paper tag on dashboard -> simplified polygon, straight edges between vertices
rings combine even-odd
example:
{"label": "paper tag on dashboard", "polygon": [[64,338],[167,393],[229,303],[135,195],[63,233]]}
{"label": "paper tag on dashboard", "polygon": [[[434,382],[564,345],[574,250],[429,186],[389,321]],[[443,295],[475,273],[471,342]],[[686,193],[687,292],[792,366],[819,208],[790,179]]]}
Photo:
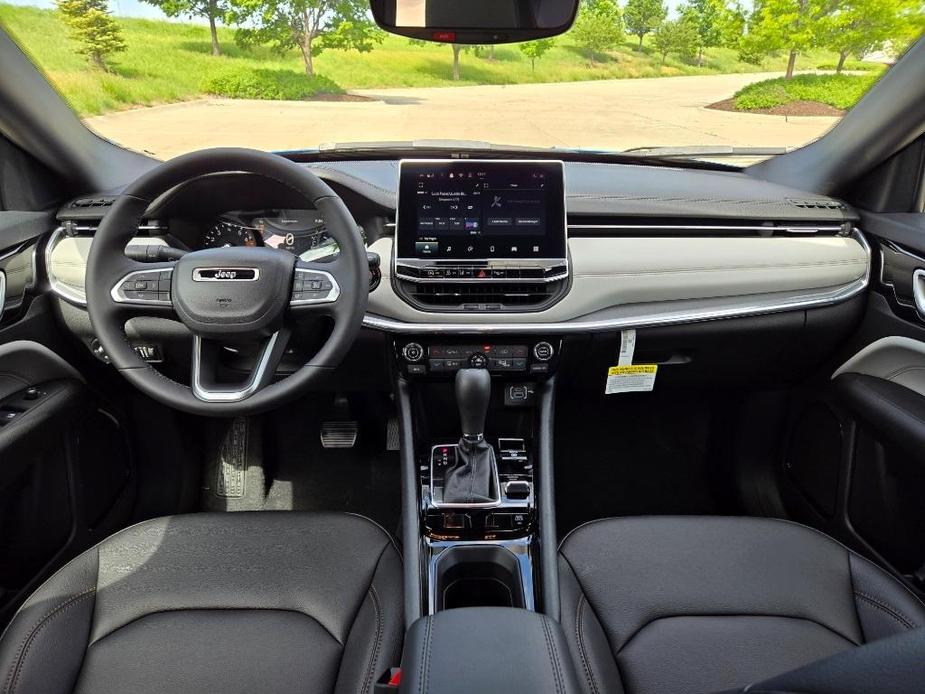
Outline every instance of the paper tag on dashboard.
{"label": "paper tag on dashboard", "polygon": [[636,333],[635,329],[621,331],[620,351],[618,358],[618,365],[623,366],[632,364],[636,343]]}
{"label": "paper tag on dashboard", "polygon": [[613,366],[608,369],[608,373],[605,390],[605,394],[612,394],[628,392],[645,392],[653,390],[658,368],[657,364],[648,364],[646,365],[623,365]]}

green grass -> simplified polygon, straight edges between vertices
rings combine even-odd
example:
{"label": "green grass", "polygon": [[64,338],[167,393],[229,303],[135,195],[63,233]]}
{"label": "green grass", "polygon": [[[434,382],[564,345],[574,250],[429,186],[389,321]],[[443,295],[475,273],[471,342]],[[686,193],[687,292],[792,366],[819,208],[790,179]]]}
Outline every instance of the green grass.
{"label": "green grass", "polygon": [[829,105],[839,109],[848,109],[854,106],[879,77],[879,74],[852,75],[841,74],[842,75],[798,75],[789,80],[782,78],[767,80],[751,84],[738,91],[734,97],[736,107],[741,110],[765,109],[797,101],[811,101]]}
{"label": "green grass", "polygon": [[[306,98],[319,86],[304,80],[301,60],[296,51],[281,55],[263,47],[247,50],[235,46],[232,29],[222,28],[219,33],[223,56],[211,57],[207,27],[196,25],[153,20],[118,18],[128,50],[113,57],[110,73],[92,68],[75,49],[57,15],[50,10],[0,4],[0,22],[31,56],[80,115],[92,115],[131,107],[173,102],[202,97],[218,84],[219,92],[240,96],[247,94]],[[642,52],[635,51],[635,38],[590,65],[587,56],[565,36],[537,63],[535,73],[516,45],[496,47],[494,60],[488,59],[488,50],[464,52],[461,58],[461,81],[451,80],[451,47],[437,44],[422,47],[410,45],[407,39],[390,35],[371,53],[327,51],[316,58],[316,72],[325,77],[324,90],[389,87],[429,87],[486,84],[508,84],[783,70],[786,56],[771,57],[759,66],[742,63],[730,49],[707,49],[703,66],[690,66],[670,56],[663,66],[646,43]],[[812,69],[822,62],[834,62],[834,55],[820,51],[800,56],[797,69]]]}

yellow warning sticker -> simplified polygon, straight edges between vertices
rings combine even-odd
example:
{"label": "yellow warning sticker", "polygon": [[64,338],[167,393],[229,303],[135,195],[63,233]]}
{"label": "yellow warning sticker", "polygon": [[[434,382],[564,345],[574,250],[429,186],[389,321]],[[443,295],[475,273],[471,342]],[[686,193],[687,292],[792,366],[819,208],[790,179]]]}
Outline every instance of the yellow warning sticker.
{"label": "yellow warning sticker", "polygon": [[605,394],[613,394],[627,392],[644,392],[653,390],[658,368],[657,364],[639,364],[635,365],[622,365],[609,367],[608,371],[605,390]]}

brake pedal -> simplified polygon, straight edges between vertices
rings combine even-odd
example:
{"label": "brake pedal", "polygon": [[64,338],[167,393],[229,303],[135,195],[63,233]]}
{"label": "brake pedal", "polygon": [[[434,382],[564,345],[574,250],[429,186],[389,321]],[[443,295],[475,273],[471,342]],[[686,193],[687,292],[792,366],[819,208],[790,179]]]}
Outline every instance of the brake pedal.
{"label": "brake pedal", "polygon": [[339,449],[353,448],[356,442],[358,431],[358,425],[356,421],[329,421],[321,423],[320,437],[323,448],[328,449]]}

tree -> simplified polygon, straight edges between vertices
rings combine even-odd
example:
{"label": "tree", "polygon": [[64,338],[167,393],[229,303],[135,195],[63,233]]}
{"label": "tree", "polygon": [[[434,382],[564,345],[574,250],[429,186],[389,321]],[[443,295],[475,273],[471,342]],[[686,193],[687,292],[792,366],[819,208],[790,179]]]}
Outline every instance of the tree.
{"label": "tree", "polygon": [[624,38],[623,25],[619,7],[614,0],[582,0],[577,18],[570,32],[572,38],[578,46],[587,50],[589,54],[589,59],[592,65],[595,61],[595,54],[616,46]]}
{"label": "tree", "polygon": [[78,50],[81,54],[86,55],[90,62],[101,69],[108,70],[106,59],[112,54],[126,50],[119,27],[109,12],[105,0],[57,0],[57,7],[65,24],[69,30],[70,36],[81,44]]}
{"label": "tree", "polygon": [[721,21],[722,16],[726,9],[723,0],[688,0],[687,4],[680,8],[681,16],[691,24],[697,33],[697,65],[701,66],[703,62],[703,53],[705,48],[717,46],[721,43],[722,37],[721,30],[722,26]]}
{"label": "tree", "polygon": [[452,80],[459,81],[460,77],[460,69],[459,64],[460,54],[464,47],[462,44],[453,43],[451,45],[453,53]]}
{"label": "tree", "polygon": [[718,18],[718,26],[720,37],[720,45],[729,48],[739,48],[744,37],[748,19],[748,15],[742,4],[736,0],[730,5],[726,5]]}
{"label": "tree", "polygon": [[623,17],[627,32],[638,37],[638,50],[642,50],[644,35],[655,30],[667,17],[667,6],[660,0],[627,0],[623,13]]}
{"label": "tree", "polygon": [[216,22],[223,17],[228,8],[225,0],[144,0],[144,2],[160,8],[168,17],[176,17],[183,16],[195,18],[202,17],[208,20],[211,38],[211,52],[214,57],[221,54],[220,43],[219,45]]}
{"label": "tree", "polygon": [[750,19],[748,35],[743,41],[741,51],[744,57],[749,56],[752,62],[757,55],[766,55],[777,50],[786,50],[789,54],[785,78],[789,79],[793,77],[797,55],[817,45],[824,31],[824,23],[827,17],[836,10],[839,0],[756,0],[755,7]]}
{"label": "tree", "polygon": [[899,37],[910,17],[915,15],[917,8],[907,0],[844,0],[833,14],[827,17],[821,39],[823,45],[839,54],[836,72],[841,72],[848,57],[852,55],[860,57],[870,52],[883,49],[886,44]]}
{"label": "tree", "polygon": [[235,40],[242,46],[267,43],[280,52],[297,47],[302,55],[306,75],[314,76],[313,58],[327,48],[344,50],[353,49],[363,52],[371,51],[375,45],[382,42],[384,35],[368,18],[368,2],[364,0],[229,0],[230,6],[227,14],[230,20],[245,26],[237,30]]}
{"label": "tree", "polygon": [[[467,45],[452,43],[451,46],[453,54],[452,75],[452,79],[457,82],[460,78],[460,56],[462,52],[467,52],[472,49],[478,57],[481,47],[478,45]],[[429,47],[433,45],[433,42],[420,39],[409,39],[409,44],[420,47]]]}
{"label": "tree", "polygon": [[554,38],[545,38],[526,42],[520,44],[519,48],[525,57],[529,58],[531,62],[531,70],[535,73],[535,61],[540,58],[554,46],[555,42]]}
{"label": "tree", "polygon": [[661,57],[661,64],[664,64],[668,54],[673,53],[678,55],[683,61],[690,62],[694,61],[698,43],[698,35],[695,26],[689,21],[683,18],[663,22],[653,33],[653,45]]}

